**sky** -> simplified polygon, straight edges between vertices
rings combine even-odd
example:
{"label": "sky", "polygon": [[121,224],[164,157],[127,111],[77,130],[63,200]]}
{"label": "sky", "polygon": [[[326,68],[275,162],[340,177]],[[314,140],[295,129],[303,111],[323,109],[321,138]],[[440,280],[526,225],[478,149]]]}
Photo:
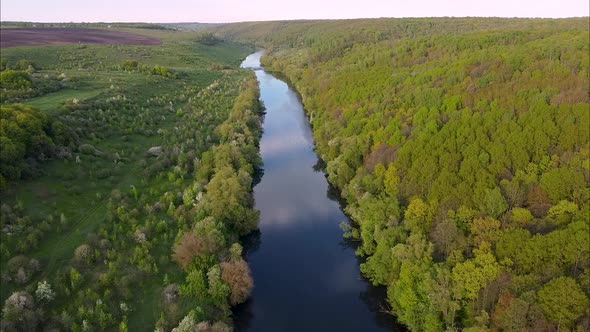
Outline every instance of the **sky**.
{"label": "sky", "polygon": [[502,17],[570,17],[589,16],[589,0],[404,0],[275,0],[83,0],[0,0],[1,21],[70,22],[194,22],[217,23],[249,21],[297,19],[330,19],[353,18],[391,17],[491,16]]}

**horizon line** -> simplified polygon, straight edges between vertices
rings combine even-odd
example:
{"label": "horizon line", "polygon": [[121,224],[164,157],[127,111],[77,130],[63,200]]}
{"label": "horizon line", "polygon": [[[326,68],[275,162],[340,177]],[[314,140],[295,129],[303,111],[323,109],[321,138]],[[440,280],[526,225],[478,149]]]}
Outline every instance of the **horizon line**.
{"label": "horizon line", "polygon": [[389,19],[423,19],[446,18],[482,18],[493,19],[491,18],[502,19],[547,19],[554,20],[584,18],[590,18],[590,16],[549,17],[533,16],[449,16],[408,16],[406,17],[369,17],[347,18],[308,18],[286,19],[253,20],[239,21],[215,22],[183,21],[159,21],[102,21],[39,21],[17,20],[0,20],[0,24],[11,23],[34,23],[47,24],[94,24],[123,23],[136,24],[140,23],[149,24],[226,24],[247,23],[268,22],[295,21],[327,21],[350,20],[366,20]]}

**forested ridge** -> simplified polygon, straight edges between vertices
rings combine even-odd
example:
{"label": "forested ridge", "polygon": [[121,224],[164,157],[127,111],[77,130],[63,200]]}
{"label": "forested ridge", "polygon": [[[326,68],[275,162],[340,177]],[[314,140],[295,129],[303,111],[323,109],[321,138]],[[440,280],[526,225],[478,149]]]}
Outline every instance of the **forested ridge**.
{"label": "forested ridge", "polygon": [[163,46],[87,45],[67,45],[2,49],[0,124],[0,221],[1,331],[232,331],[230,307],[247,299],[253,286],[249,268],[242,256],[239,237],[257,228],[258,212],[253,208],[252,185],[261,162],[258,153],[262,109],[258,101],[258,86],[253,72],[238,68],[239,62],[252,51],[250,47],[220,41],[203,34],[152,30],[139,32],[164,38]]}
{"label": "forested ridge", "polygon": [[590,119],[589,100],[589,39],[588,18],[550,20],[546,19],[441,18],[437,19],[391,19],[238,23],[214,28],[215,33],[226,38],[255,43],[267,49],[263,62],[266,68],[284,73],[301,94],[312,125],[318,153],[325,162],[329,181],[339,189],[347,204],[346,211],[354,221],[352,227],[344,224],[345,236],[359,240],[358,254],[366,258],[360,269],[373,283],[387,286],[388,309],[413,331],[463,330],[468,331],[586,331],[590,329],[589,146]]}

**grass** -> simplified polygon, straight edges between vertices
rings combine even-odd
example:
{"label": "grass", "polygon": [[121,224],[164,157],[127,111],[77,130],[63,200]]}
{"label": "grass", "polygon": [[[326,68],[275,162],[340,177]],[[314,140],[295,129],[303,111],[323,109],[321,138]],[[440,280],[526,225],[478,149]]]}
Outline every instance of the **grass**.
{"label": "grass", "polygon": [[[151,98],[189,93],[201,89],[227,74],[220,67],[235,67],[252,50],[240,45],[228,43],[206,46],[193,41],[194,34],[166,31],[126,29],[130,31],[157,36],[163,39],[163,46],[92,45],[64,45],[36,47],[17,47],[2,50],[2,57],[13,63],[21,59],[31,60],[41,68],[41,73],[67,76],[68,84],[64,89],[24,101],[34,107],[58,114],[69,113],[67,105],[75,99],[82,104],[92,105],[117,95],[123,95],[141,104]],[[142,193],[154,188],[158,192],[174,189],[174,185],[162,179],[144,180],[142,173],[146,151],[152,146],[161,145],[161,135],[142,135],[127,132],[124,121],[135,121],[145,113],[147,117],[157,116],[158,121],[151,124],[150,130],[173,129],[182,119],[159,107],[148,110],[135,110],[134,117],[122,112],[120,116],[121,123],[108,124],[109,131],[101,138],[87,138],[82,142],[91,144],[104,153],[100,156],[80,155],[81,164],[71,160],[53,160],[43,166],[44,174],[34,179],[23,181],[0,196],[1,202],[11,205],[21,202],[27,215],[38,222],[50,215],[58,219],[62,212],[68,221],[67,226],[44,233],[38,246],[25,254],[41,261],[42,271],[28,285],[35,285],[37,281],[51,278],[71,262],[75,248],[86,241],[89,234],[97,232],[106,220],[107,200],[112,190],[127,192],[132,184]],[[164,274],[173,279],[183,278],[181,272],[172,262],[161,264],[159,272],[144,281],[142,286],[134,291],[130,303],[133,309],[129,316],[129,330],[152,330],[161,310],[160,296]],[[160,65],[171,68],[178,74],[178,78],[172,79],[141,72],[126,72],[119,69],[119,64],[132,58],[148,66]],[[152,252],[153,257],[170,256],[170,243],[163,240]],[[2,304],[13,291],[23,287],[3,283],[0,292]],[[116,165],[108,158],[115,153],[122,153],[127,161]],[[96,179],[96,171],[109,169],[113,172],[107,179]],[[53,306],[57,308],[67,305],[67,299],[59,299]],[[183,102],[171,104],[173,110],[185,107]],[[7,259],[0,261],[0,269],[5,270]],[[97,111],[91,108],[84,112]]]}
{"label": "grass", "polygon": [[66,89],[56,92],[33,98],[27,101],[27,105],[28,104],[42,110],[48,110],[57,108],[63,105],[66,101],[76,99],[83,101],[95,97],[100,94],[104,90],[99,88],[84,90]]}

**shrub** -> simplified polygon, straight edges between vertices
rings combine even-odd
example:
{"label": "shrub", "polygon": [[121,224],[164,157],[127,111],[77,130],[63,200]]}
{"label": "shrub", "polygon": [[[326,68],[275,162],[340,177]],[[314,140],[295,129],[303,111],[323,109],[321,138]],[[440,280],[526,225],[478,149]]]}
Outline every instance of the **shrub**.
{"label": "shrub", "polygon": [[168,68],[158,65],[157,65],[153,67],[151,71],[152,74],[170,78],[174,78],[176,75]]}
{"label": "shrub", "polygon": [[213,34],[209,32],[204,32],[197,36],[196,40],[200,43],[208,46],[212,46],[217,44],[222,41]]}
{"label": "shrub", "polygon": [[0,73],[0,88],[3,90],[25,90],[32,87],[33,85],[31,77],[27,72],[18,70],[5,70]]}
{"label": "shrub", "polygon": [[133,71],[138,69],[139,65],[138,61],[136,60],[125,60],[121,65],[121,69],[128,71]]}
{"label": "shrub", "polygon": [[96,153],[96,148],[93,146],[89,144],[83,144],[79,146],[79,150],[82,154],[91,155],[95,155]]}
{"label": "shrub", "polygon": [[29,60],[24,59],[20,59],[15,65],[15,69],[21,70],[25,71],[31,69],[29,68],[37,69],[37,67],[35,63]]}

